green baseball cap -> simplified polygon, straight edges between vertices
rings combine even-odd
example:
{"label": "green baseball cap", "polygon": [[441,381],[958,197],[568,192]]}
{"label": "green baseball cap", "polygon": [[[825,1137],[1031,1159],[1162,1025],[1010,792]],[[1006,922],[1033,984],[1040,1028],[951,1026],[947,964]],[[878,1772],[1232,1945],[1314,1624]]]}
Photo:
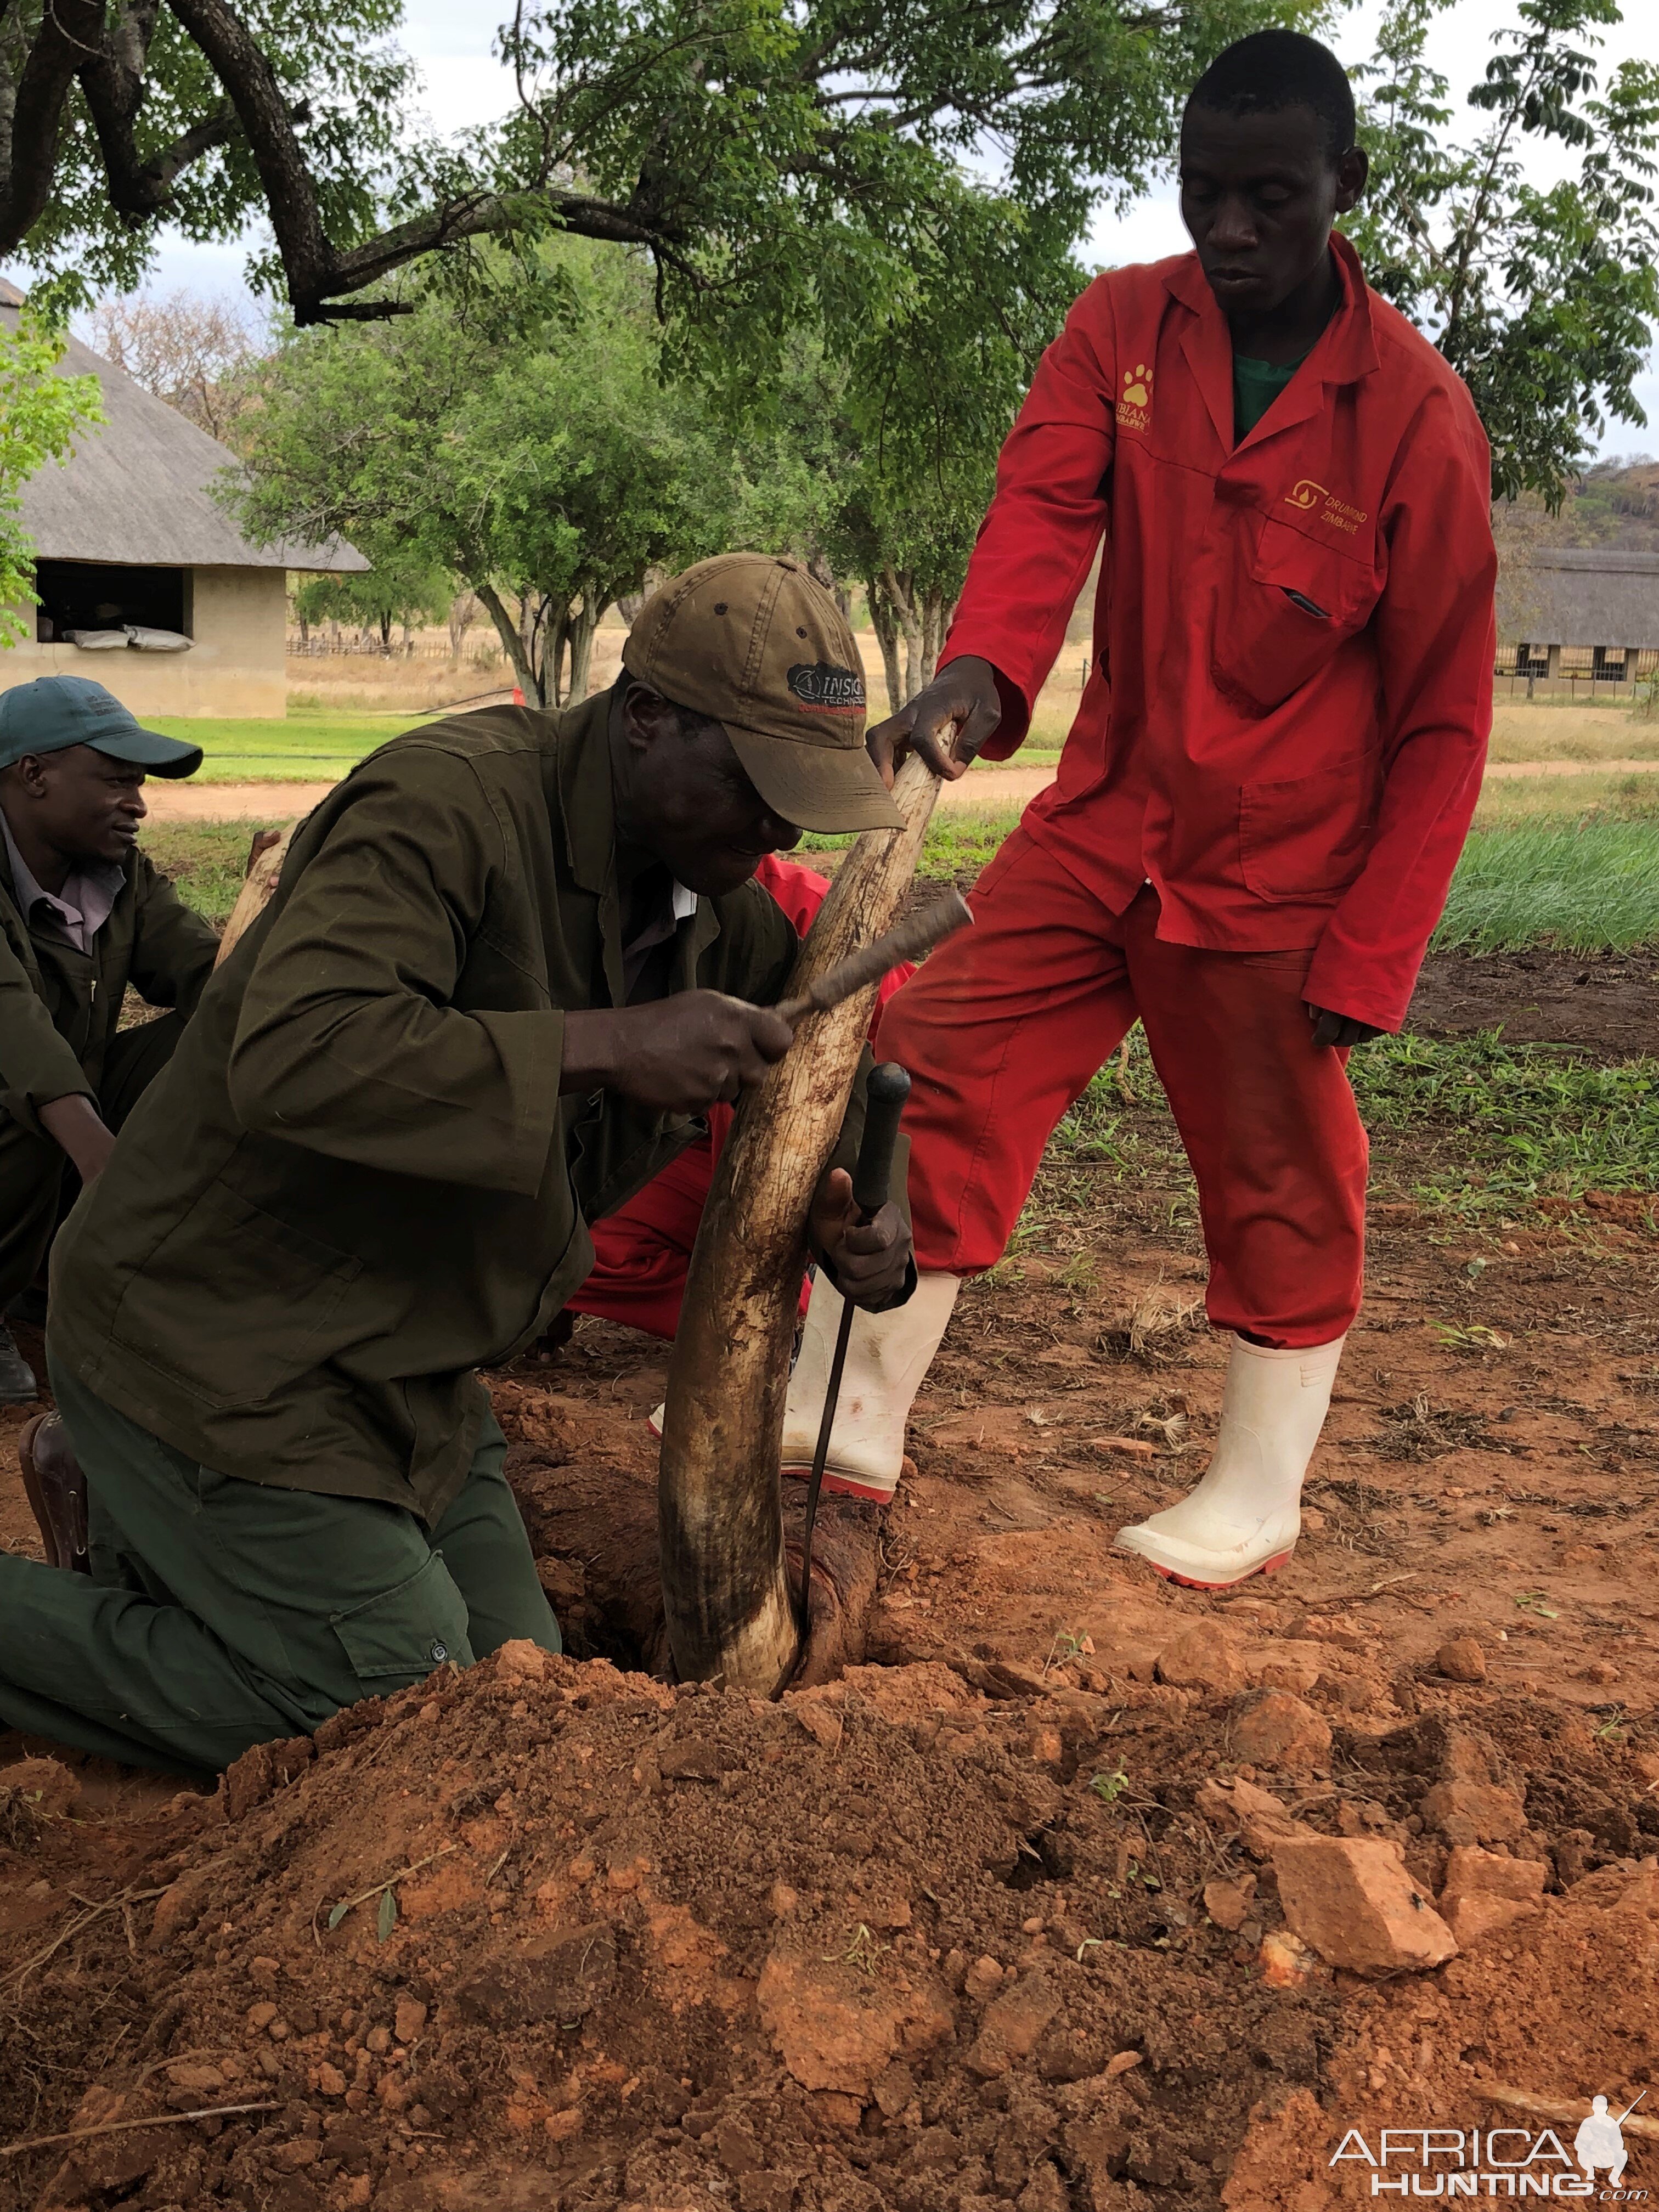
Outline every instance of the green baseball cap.
{"label": "green baseball cap", "polygon": [[44,755],[83,744],[150,774],[170,779],[191,775],[202,765],[203,749],[147,729],[104,686],[86,677],[60,676],[40,678],[0,692],[0,769],[11,765],[26,755]]}

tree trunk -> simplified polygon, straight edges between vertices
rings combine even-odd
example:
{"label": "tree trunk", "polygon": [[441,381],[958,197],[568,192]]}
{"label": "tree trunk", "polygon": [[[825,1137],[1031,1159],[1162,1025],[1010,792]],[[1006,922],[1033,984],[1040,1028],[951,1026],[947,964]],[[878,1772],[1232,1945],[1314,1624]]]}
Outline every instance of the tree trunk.
{"label": "tree trunk", "polygon": [[489,615],[526,702],[539,706],[544,704],[537,672],[526,653],[519,624],[515,623],[494,585],[486,580],[475,586],[480,602]]}
{"label": "tree trunk", "polygon": [[586,698],[589,688],[593,639],[604,609],[597,592],[591,591],[584,595],[577,612],[570,620],[568,637],[571,668],[565,703],[574,705]]}
{"label": "tree trunk", "polygon": [[852,598],[851,591],[843,581],[838,580],[827,557],[819,550],[814,552],[806,562],[807,571],[819,585],[833,597],[842,617],[850,622]]}
{"label": "tree trunk", "polygon": [[899,704],[906,704],[918,694],[926,680],[921,672],[924,655],[921,619],[909,574],[899,576],[890,565],[883,569],[883,583],[896,620],[902,632],[906,651],[905,690]]}
{"label": "tree trunk", "polygon": [[890,713],[896,714],[905,702],[897,648],[898,629],[892,611],[878,581],[867,580],[866,592],[872,622],[881,649]]}
{"label": "tree trunk", "polygon": [[[779,1465],[784,1403],[811,1198],[837,1138],[875,997],[874,986],[836,1009],[803,1021],[795,1044],[744,1105],[717,1170],[693,1253],[671,1366],[658,1481],[664,1600],[671,1650],[679,1678],[716,1680],[767,1696],[780,1690],[796,1664],[798,1637],[786,1571]],[[863,834],[842,865],[787,986],[790,993],[890,926],[908,888],[939,783],[915,757],[902,768],[893,792],[906,827]]]}
{"label": "tree trunk", "polygon": [[546,605],[543,657],[544,702],[556,708],[566,704],[564,670],[566,650],[570,634],[569,602],[564,599],[556,604],[550,600]]}
{"label": "tree trunk", "polygon": [[389,611],[383,611],[379,617],[379,629],[381,651],[384,657],[391,657],[391,632],[392,617]]}
{"label": "tree trunk", "polygon": [[452,600],[447,617],[451,659],[459,662],[464,652],[467,633],[477,611],[477,595],[469,592],[457,594]]}
{"label": "tree trunk", "polygon": [[921,688],[925,688],[933,679],[948,624],[950,609],[943,592],[936,589],[927,592],[922,599],[922,640],[921,676]]}

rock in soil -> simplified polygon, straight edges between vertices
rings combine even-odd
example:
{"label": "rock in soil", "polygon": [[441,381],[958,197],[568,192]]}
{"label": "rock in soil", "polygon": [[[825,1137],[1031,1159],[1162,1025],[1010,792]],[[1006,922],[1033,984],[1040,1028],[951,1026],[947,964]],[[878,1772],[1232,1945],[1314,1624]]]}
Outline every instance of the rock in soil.
{"label": "rock in soil", "polygon": [[1284,1838],[1273,1848],[1273,1866],[1286,1922],[1328,1964],[1358,1973],[1375,1974],[1437,1966],[1456,1952],[1456,1938],[1409,1876],[1400,1844],[1387,1840],[1310,1836]]}

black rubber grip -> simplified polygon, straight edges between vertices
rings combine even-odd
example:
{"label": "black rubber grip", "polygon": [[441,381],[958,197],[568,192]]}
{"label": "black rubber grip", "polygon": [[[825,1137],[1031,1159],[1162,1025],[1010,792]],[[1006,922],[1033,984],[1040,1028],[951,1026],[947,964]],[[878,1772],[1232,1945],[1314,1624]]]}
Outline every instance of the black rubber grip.
{"label": "black rubber grip", "polygon": [[867,1080],[866,1119],[854,1177],[854,1199],[866,1218],[875,1215],[888,1200],[892,1164],[901,1117],[912,1086],[905,1068],[891,1062],[876,1066]]}

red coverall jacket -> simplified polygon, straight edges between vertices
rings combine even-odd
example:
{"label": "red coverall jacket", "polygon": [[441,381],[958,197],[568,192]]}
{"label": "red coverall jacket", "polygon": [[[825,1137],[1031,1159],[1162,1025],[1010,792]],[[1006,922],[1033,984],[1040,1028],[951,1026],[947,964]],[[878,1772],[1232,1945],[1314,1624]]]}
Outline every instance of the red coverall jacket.
{"label": "red coverall jacket", "polygon": [[1162,900],[1161,937],[1194,947],[1243,952],[1317,947],[1305,987],[1308,1000],[1389,1030],[1400,1027],[1476,802],[1489,727],[1495,642],[1488,446],[1466,387],[1419,332],[1366,286],[1352,247],[1335,236],[1343,301],[1309,357],[1254,431],[1235,447],[1231,336],[1194,254],[1104,274],[1082,295],[1044,359],[1000,457],[996,495],[980,535],[943,659],[980,655],[999,671],[1005,720],[986,754],[1006,758],[1021,742],[1103,532],[1107,539],[1094,615],[1092,667],[1054,786],[1025,811],[1026,828],[1115,914],[1150,879]]}

